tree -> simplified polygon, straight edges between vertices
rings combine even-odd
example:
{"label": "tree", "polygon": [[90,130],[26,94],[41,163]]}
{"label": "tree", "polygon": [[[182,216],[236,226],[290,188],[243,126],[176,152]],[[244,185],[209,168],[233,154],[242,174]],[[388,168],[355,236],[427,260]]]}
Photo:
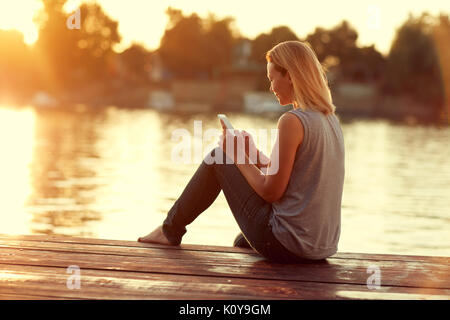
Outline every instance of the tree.
{"label": "tree", "polygon": [[356,59],[358,49],[356,43],[358,36],[357,32],[345,19],[341,24],[329,30],[320,27],[316,28],[314,32],[306,37],[306,41],[310,43],[320,61],[328,66],[339,66],[340,71],[344,76],[348,76]]}
{"label": "tree", "polygon": [[214,73],[215,70],[218,70],[222,67],[229,66],[232,62],[232,58],[233,48],[237,40],[237,32],[232,28],[233,18],[228,17],[221,20],[212,15],[211,13],[205,22],[205,37],[207,54],[204,58],[206,59],[207,69]]}
{"label": "tree", "polygon": [[23,35],[19,31],[13,30],[0,30],[0,100],[4,97],[10,98],[19,96],[23,97],[31,93],[32,89],[34,86],[34,70],[32,56],[29,48],[24,42]]}
{"label": "tree", "polygon": [[127,81],[131,81],[131,84],[146,83],[149,81],[149,75],[151,59],[151,53],[147,50],[141,45],[137,44],[133,44],[119,55],[121,63],[122,63],[126,73],[127,77]]}
{"label": "tree", "polygon": [[443,85],[444,106],[446,109],[448,120],[450,120],[450,20],[448,15],[441,14],[438,18],[438,22],[433,28],[433,38],[439,61],[440,65],[441,76]]}
{"label": "tree", "polygon": [[266,62],[266,54],[272,47],[281,42],[293,40],[300,40],[297,36],[289,27],[285,26],[279,26],[274,28],[268,33],[263,33],[257,36],[252,42],[251,59],[256,62],[263,64],[267,63]]}
{"label": "tree", "polygon": [[357,82],[380,82],[384,78],[384,74],[386,65],[386,59],[381,53],[376,50],[374,45],[373,45],[360,48],[358,47],[353,58],[352,62],[348,62],[343,66],[344,70],[343,73],[347,78]]}
{"label": "tree", "polygon": [[79,85],[106,78],[108,57],[113,54],[112,49],[113,45],[121,40],[117,30],[118,23],[109,18],[97,3],[85,3],[80,6],[81,30],[74,29],[70,30],[66,26],[66,21],[70,15],[62,10],[66,0],[45,0],[42,11],[37,15],[36,20],[39,26],[39,37],[35,45],[35,51],[39,57],[42,73],[46,78],[48,88],[57,91],[69,90]]}
{"label": "tree", "polygon": [[113,55],[113,46],[117,43],[119,43],[121,38],[118,32],[118,23],[107,16],[99,5],[95,3],[85,4],[80,5],[81,17],[84,17],[83,24],[77,44],[78,48],[80,63],[90,79],[105,79],[107,76],[108,59]]}
{"label": "tree", "polygon": [[194,13],[189,16],[184,16],[181,10],[175,9],[170,7],[165,11],[169,18],[169,22],[161,41],[160,47],[158,51],[164,65],[179,77],[211,77],[215,71],[231,63],[232,51],[235,40],[234,32],[232,27],[233,19],[228,17],[221,20],[210,14],[207,19],[203,19]]}
{"label": "tree", "polygon": [[322,64],[328,68],[334,67],[338,72],[340,80],[348,80],[361,82],[381,79],[386,59],[377,51],[374,46],[357,47],[358,32],[345,20],[338,25],[330,29],[326,29],[319,27],[312,33],[306,37],[306,41],[310,43]]}
{"label": "tree", "polygon": [[389,53],[388,60],[388,65],[384,89],[390,92],[400,94],[408,94],[427,105],[432,106],[438,113],[443,103],[443,87],[439,59],[433,35],[433,26],[436,22],[429,14],[424,13],[419,17],[409,16],[408,20],[398,29]]}

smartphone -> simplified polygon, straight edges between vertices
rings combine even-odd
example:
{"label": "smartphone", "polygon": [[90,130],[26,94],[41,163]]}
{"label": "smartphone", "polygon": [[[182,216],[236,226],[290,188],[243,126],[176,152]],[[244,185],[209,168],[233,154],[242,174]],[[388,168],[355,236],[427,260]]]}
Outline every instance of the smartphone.
{"label": "smartphone", "polygon": [[229,120],[226,116],[227,115],[222,114],[218,114],[218,118],[223,122],[226,128],[226,129],[233,130],[234,130],[233,126],[232,126],[230,121]]}

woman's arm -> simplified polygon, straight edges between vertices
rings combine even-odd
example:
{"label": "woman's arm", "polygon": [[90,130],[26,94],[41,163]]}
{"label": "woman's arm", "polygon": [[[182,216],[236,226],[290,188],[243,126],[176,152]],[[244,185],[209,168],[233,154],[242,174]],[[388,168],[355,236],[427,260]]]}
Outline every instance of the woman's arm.
{"label": "woman's arm", "polygon": [[285,113],[280,118],[278,122],[278,135],[271,154],[269,165],[265,174],[258,169],[254,164],[249,164],[248,155],[245,163],[241,164],[235,162],[238,168],[255,192],[268,202],[274,202],[280,199],[284,193],[288,184],[291,174],[297,149],[301,144],[303,140],[304,132],[303,126],[300,120],[294,115],[290,113]]}
{"label": "woman's arm", "polygon": [[257,149],[257,164],[258,168],[266,168],[269,166],[270,162],[270,158],[266,156],[263,152]]}

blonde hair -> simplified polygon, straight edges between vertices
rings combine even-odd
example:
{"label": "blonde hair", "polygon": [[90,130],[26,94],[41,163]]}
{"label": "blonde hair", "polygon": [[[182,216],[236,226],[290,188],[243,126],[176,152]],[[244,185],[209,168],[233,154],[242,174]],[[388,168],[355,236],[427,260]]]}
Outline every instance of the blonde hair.
{"label": "blonde hair", "polygon": [[332,102],[332,98],[324,68],[320,63],[317,58],[309,43],[297,41],[286,41],[278,44],[266,53],[266,58],[267,62],[271,62],[275,65],[275,69],[283,73],[283,75],[288,72],[292,81],[294,92],[294,109],[300,108],[304,110],[307,109],[314,109],[326,114],[334,113],[335,107]]}

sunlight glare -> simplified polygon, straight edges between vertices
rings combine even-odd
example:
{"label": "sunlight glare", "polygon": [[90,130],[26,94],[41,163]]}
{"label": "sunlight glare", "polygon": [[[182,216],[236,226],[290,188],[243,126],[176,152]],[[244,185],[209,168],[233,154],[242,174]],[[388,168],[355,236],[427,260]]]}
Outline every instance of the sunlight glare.
{"label": "sunlight glare", "polygon": [[36,26],[34,23],[33,18],[36,12],[42,7],[42,3],[40,1],[32,0],[17,0],[13,1],[4,1],[0,2],[0,29],[15,29],[21,32],[24,36],[25,43],[30,44],[34,43],[38,37],[38,31]]}
{"label": "sunlight glare", "polygon": [[28,221],[32,218],[24,210],[27,198],[31,191],[30,174],[30,166],[32,162],[33,155],[35,116],[34,112],[29,109],[21,111],[0,108],[0,148],[1,152],[0,163],[0,196],[2,204],[1,221],[0,233],[9,234],[25,234],[29,232],[28,227]]}

